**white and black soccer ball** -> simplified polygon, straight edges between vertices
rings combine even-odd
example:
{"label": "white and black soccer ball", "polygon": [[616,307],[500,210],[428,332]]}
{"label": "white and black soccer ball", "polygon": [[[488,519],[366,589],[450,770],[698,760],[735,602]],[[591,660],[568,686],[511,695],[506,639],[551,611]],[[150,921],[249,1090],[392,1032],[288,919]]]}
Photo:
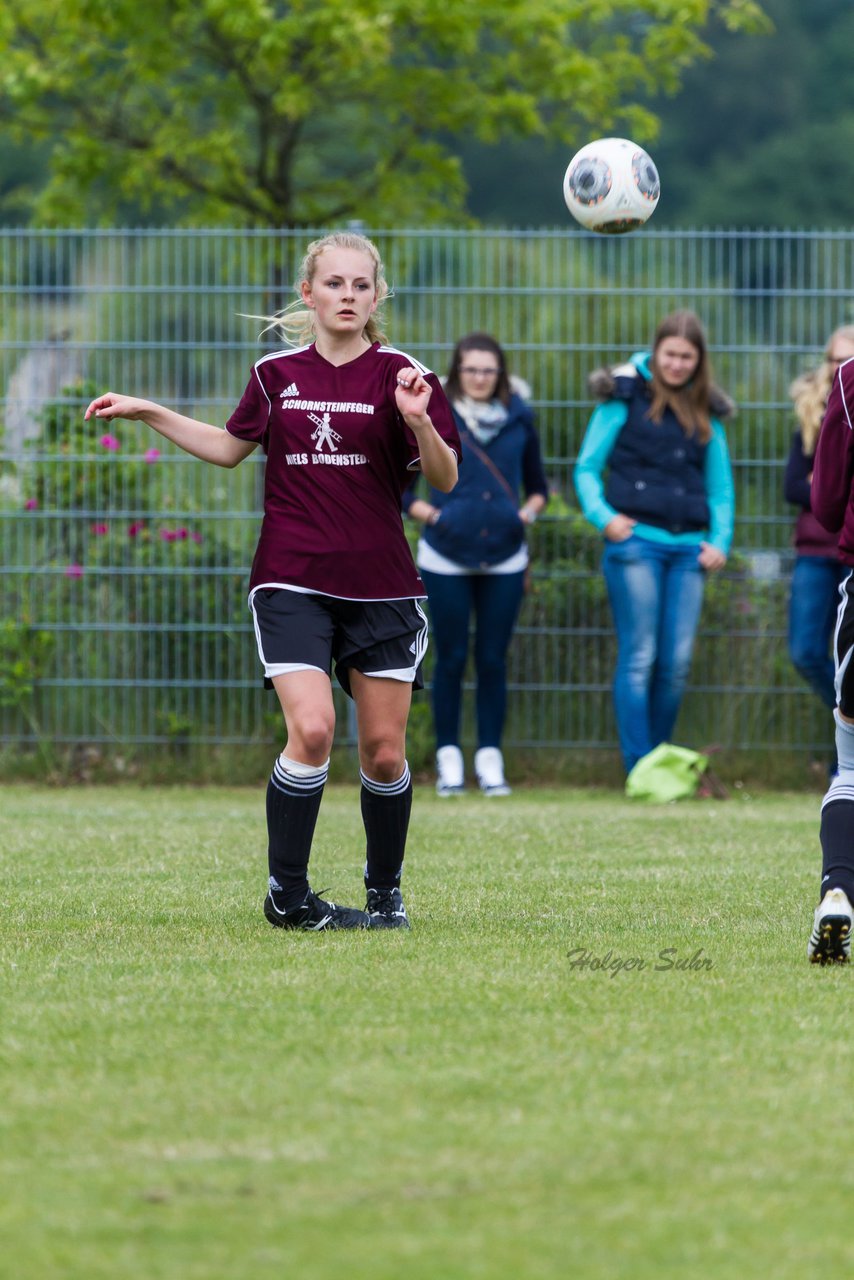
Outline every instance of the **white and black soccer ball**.
{"label": "white and black soccer ball", "polygon": [[642,226],[655,210],[660,194],[660,183],[657,169],[647,152],[632,140],[621,138],[604,138],[588,143],[577,152],[568,165],[563,182],[564,199],[571,214],[585,228],[604,234],[623,234]]}

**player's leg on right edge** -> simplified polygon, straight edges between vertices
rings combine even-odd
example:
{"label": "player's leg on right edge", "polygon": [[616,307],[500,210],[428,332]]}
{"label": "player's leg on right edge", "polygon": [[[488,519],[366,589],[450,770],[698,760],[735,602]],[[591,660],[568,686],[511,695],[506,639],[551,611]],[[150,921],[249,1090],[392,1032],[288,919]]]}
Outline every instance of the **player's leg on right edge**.
{"label": "player's leg on right edge", "polygon": [[823,800],[820,833],[823,859],[820,902],[815,912],[813,927],[808,946],[808,959],[815,964],[843,963],[849,960],[852,927],[854,923],[854,765],[854,573],[850,573],[841,586],[841,601],[834,637],[835,682],[837,705],[835,712],[838,770]]}

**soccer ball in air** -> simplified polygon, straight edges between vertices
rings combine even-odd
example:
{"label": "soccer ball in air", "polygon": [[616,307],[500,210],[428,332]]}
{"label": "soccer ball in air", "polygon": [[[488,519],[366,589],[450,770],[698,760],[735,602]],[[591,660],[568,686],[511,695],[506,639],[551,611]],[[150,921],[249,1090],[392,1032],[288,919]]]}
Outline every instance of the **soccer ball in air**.
{"label": "soccer ball in air", "polygon": [[659,174],[652,160],[645,150],[630,140],[621,138],[604,138],[589,143],[579,150],[568,165],[563,182],[564,199],[571,214],[585,228],[604,234],[623,234],[643,225],[655,210],[660,194]]}

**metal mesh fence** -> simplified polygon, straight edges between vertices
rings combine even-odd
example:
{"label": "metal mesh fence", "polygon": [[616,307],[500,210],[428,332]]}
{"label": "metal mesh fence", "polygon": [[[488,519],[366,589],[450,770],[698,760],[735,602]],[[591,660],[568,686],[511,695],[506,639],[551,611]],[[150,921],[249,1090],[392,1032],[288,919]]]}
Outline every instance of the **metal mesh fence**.
{"label": "metal mesh fence", "polygon": [[[149,396],[206,421],[224,423],[262,350],[257,319],[286,303],[309,234],[274,231],[188,230],[26,231],[0,232],[0,379],[4,400],[0,455],[0,742],[248,743],[268,739],[280,718],[261,686],[244,588],[259,521],[261,458],[254,455],[234,472],[205,467],[135,423],[83,425],[82,408],[93,393],[109,389]],[[571,468],[591,409],[587,373],[646,345],[660,316],[679,306],[695,309],[708,327],[717,379],[740,404],[728,431],[737,480],[736,555],[708,592],[679,739],[728,745],[811,750],[828,739],[827,717],[791,670],[786,650],[785,621],[793,514],[781,500],[782,471],[793,425],[787,389],[796,373],[816,362],[831,329],[849,321],[854,234],[824,232],[655,232],[609,240],[563,229],[530,231],[376,231],[394,295],[387,307],[386,328],[393,341],[441,373],[457,337],[472,330],[492,331],[507,348],[512,368],[531,388],[555,499],[534,531],[536,590],[527,600],[511,652],[509,745],[598,748],[616,744],[609,694],[615,645],[599,565],[599,537],[581,520],[572,493]]]}

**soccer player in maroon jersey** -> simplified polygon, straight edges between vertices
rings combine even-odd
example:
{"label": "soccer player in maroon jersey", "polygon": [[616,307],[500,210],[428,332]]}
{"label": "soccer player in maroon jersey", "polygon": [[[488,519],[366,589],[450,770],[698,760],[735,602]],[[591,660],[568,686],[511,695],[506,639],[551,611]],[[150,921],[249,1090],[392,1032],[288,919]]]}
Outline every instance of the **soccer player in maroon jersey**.
{"label": "soccer player in maroon jersey", "polygon": [[[224,467],[234,467],[260,445],[266,454],[264,516],[250,577],[250,600],[263,672],[281,700],[288,745],[276,761],[267,791],[269,890],[263,909],[275,926],[310,930],[408,927],[400,882],[413,789],[405,756],[405,734],[413,686],[422,687],[421,666],[427,642],[426,620],[419,602],[426,594],[406,543],[401,516],[401,494],[418,467],[433,487],[447,493],[456,482],[460,443],[450,408],[437,377],[412,357],[385,344],[375,312],[388,291],[379,254],[369,239],[350,233],[335,233],[309,245],[296,287],[303,307],[282,312],[272,323],[302,343],[258,360],[242,398],[223,430],[146,400],[108,393],[91,401],[85,418],[141,420],[192,455]],[[333,663],[337,679],[356,704],[362,812],[366,835],[366,911],[339,906],[312,893],[307,875],[311,844],[327,773],[335,723],[331,678]]]}
{"label": "soccer player in maroon jersey", "polygon": [[839,588],[840,600],[833,640],[836,704],[835,712],[838,769],[822,802],[820,835],[823,857],[820,904],[815,911],[813,928],[808,945],[808,957],[813,963],[848,962],[854,913],[854,715],[854,572],[854,442],[854,359],[846,359],[839,367],[833,380],[816,447],[810,491],[811,510],[823,528],[838,534],[838,559],[849,569]]}

